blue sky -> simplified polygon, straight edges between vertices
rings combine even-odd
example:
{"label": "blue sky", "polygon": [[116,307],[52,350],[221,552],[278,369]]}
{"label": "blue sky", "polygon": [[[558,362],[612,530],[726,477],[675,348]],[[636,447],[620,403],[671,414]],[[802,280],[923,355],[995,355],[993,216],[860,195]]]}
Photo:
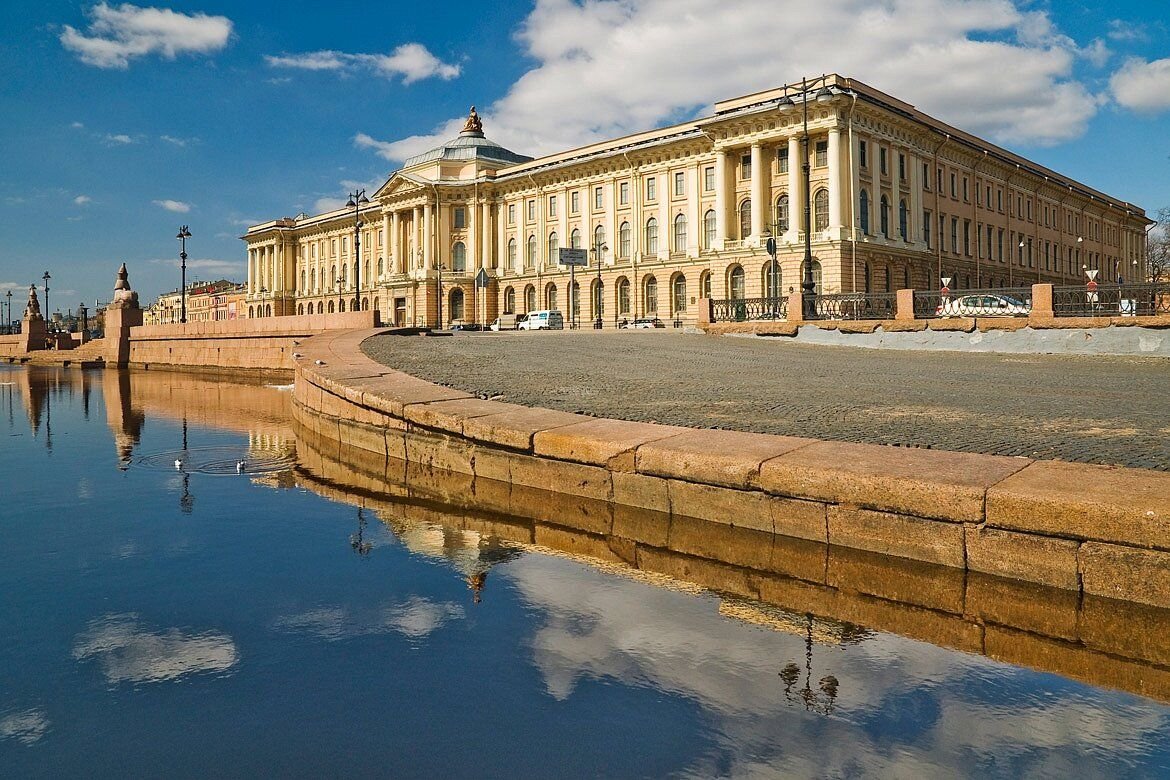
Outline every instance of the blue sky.
{"label": "blue sky", "polygon": [[[665,0],[409,3],[261,4],[198,0],[153,5],[7,1],[0,61],[0,293],[14,288],[14,313],[24,305],[24,288],[49,270],[52,309],[108,299],[118,264],[125,261],[144,300],[177,286],[178,226],[190,225],[189,278],[244,278],[242,232],[254,221],[328,208],[355,186],[377,187],[404,157],[454,134],[472,103],[480,109],[488,136],[520,152],[537,155],[706,113],[712,102],[828,70],[850,75],[890,92],[926,111],[1153,213],[1170,203],[1170,8],[1157,1],[1032,2],[1017,0],[820,0],[813,16],[805,0]],[[803,31],[790,45],[779,46],[785,27]]]}

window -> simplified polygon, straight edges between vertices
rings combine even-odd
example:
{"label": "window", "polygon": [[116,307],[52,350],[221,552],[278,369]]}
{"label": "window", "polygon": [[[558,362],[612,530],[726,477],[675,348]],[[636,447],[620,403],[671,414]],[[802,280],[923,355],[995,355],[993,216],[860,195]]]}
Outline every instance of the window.
{"label": "window", "polygon": [[868,145],[866,141],[859,141],[859,166],[863,168],[868,168]]}
{"label": "window", "polygon": [[545,304],[545,308],[552,310],[558,309],[558,291],[556,285],[551,283],[546,286]]}
{"label": "window", "polygon": [[657,220],[652,217],[647,220],[645,227],[645,250],[647,254],[656,254],[658,250],[658,227]]}
{"label": "window", "polygon": [[600,321],[604,313],[604,292],[603,285],[599,280],[595,280],[591,286],[591,301],[592,317],[598,321],[598,326],[600,325]]}
{"label": "window", "polygon": [[551,232],[547,240],[549,262],[559,262],[559,244],[557,232]]}
{"label": "window", "polygon": [[[777,149],[777,156],[779,172],[782,173],[787,173],[789,170],[789,148],[785,146]],[[861,143],[864,147],[864,142]],[[864,167],[864,162],[862,164]]]}
{"label": "window", "polygon": [[593,246],[600,249],[606,242],[606,234],[604,226],[599,224],[595,227],[594,234],[594,242]]}
{"label": "window", "polygon": [[963,199],[965,202],[969,202],[969,181],[968,177],[964,176],[962,184],[963,194]]}
{"label": "window", "polygon": [[923,188],[926,192],[931,190],[929,172],[929,165],[926,163],[922,163],[922,172]]}
{"label": "window", "polygon": [[765,297],[772,298],[778,298],[783,294],[782,285],[782,277],[781,266],[777,260],[772,259],[764,266],[763,281],[763,288]]}
{"label": "window", "polygon": [[553,195],[549,196],[548,203],[548,212],[550,217],[557,217],[557,197]]}
{"label": "window", "polygon": [[889,172],[888,165],[887,149],[884,147],[879,147],[879,166],[881,175],[888,175]]}
{"label": "window", "polygon": [[629,182],[624,181],[619,183],[619,204],[625,205],[629,203]]}
{"label": "window", "polygon": [[903,241],[908,241],[908,214],[906,201],[902,199],[899,204],[899,235]]}
{"label": "window", "polygon": [[731,271],[729,275],[729,297],[734,300],[741,300],[745,298],[745,274],[742,266],[735,266]]}
{"label": "window", "polygon": [[342,237],[342,254],[348,254],[349,248],[348,237]]}
{"label": "window", "polygon": [[622,222],[619,229],[619,257],[626,258],[630,257],[631,253],[631,230],[629,222]]}
{"label": "window", "polygon": [[507,211],[507,220],[509,225],[515,224],[515,204],[508,204]]}
{"label": "window", "polygon": [[751,234],[752,214],[751,212],[752,206],[750,198],[744,200],[739,208],[740,224],[740,232],[739,236],[741,240],[746,238]]}
{"label": "window", "polygon": [[332,238],[331,243],[331,256],[337,256],[337,240]]}
{"label": "window", "polygon": [[788,232],[790,228],[789,209],[789,199],[786,193],[777,198],[775,213],[777,228],[780,233]]}
{"label": "window", "polygon": [[681,196],[685,195],[685,172],[676,172],[674,175],[674,196]]}
{"label": "window", "polygon": [[863,234],[868,235],[870,232],[870,200],[868,192],[862,188],[859,198],[859,216],[860,228]]}
{"label": "window", "polygon": [[704,169],[704,189],[709,192],[715,190],[715,176],[714,167],[708,167]]}
{"label": "window", "polygon": [[674,233],[673,252],[685,252],[687,239],[687,223],[685,215],[679,213],[674,220]]}
{"label": "window", "polygon": [[504,313],[510,314],[515,312],[515,289],[510,286],[505,289],[504,304]]}
{"label": "window", "polygon": [[898,156],[898,171],[900,180],[905,180],[906,176],[906,159],[903,154],[899,153]]}
{"label": "window", "polygon": [[511,238],[508,242],[507,249],[507,255],[508,265],[513,268],[518,268],[517,263],[517,243],[515,238]]}
{"label": "window", "polygon": [[752,173],[751,158],[751,154],[741,155],[741,179],[750,179]]}
{"label": "window", "polygon": [[674,278],[672,286],[672,309],[675,314],[684,313],[687,309],[686,278],[680,274]]}
{"label": "window", "polygon": [[618,281],[617,288],[617,293],[618,313],[624,315],[630,313],[630,283],[627,278],[623,277]]}
{"label": "window", "polygon": [[579,191],[574,191],[570,193],[570,209],[571,213],[575,214],[579,213],[580,207]]}
{"label": "window", "polygon": [[466,217],[466,208],[459,206],[453,208],[453,229],[458,230],[465,229],[467,220]]}
{"label": "window", "polygon": [[712,276],[710,271],[705,271],[701,274],[700,281],[700,296],[709,299],[711,298],[711,278]]}
{"label": "window", "polygon": [[828,163],[827,159],[828,151],[828,141],[817,141],[815,147],[815,155],[814,162],[817,167],[826,167]]}
{"label": "window", "polygon": [[579,297],[580,287],[579,282],[574,281],[569,288],[570,309],[573,317],[579,321],[580,317],[580,295]]}
{"label": "window", "polygon": [[646,314],[652,314],[657,312],[658,299],[657,292],[657,282],[655,276],[648,276],[644,283],[644,310]]}
{"label": "window", "polygon": [[937,187],[940,194],[944,188],[944,168],[940,165],[937,171]]}
{"label": "window", "polygon": [[959,253],[958,244],[958,217],[951,217],[951,252],[955,254]]}
{"label": "window", "polygon": [[464,242],[456,242],[452,248],[452,271],[455,273],[462,273],[466,271],[466,248]]}
{"label": "window", "polygon": [[880,199],[879,218],[880,230],[882,237],[889,238],[889,229],[890,207],[888,199],[883,193]]}
{"label": "window", "polygon": [[577,249],[581,248],[581,234],[579,229],[575,228],[571,231],[570,240],[570,248]]}
{"label": "window", "polygon": [[528,312],[535,310],[537,308],[536,303],[536,294],[535,287],[531,285],[528,285],[525,290],[525,311]]}
{"label": "window", "polygon": [[931,248],[931,235],[932,215],[930,211],[923,210],[923,241],[928,248]]}
{"label": "window", "polygon": [[656,188],[657,178],[652,176],[646,178],[645,183],[646,197],[647,201],[652,201],[656,200]]}
{"label": "window", "polygon": [[952,198],[957,198],[957,176],[955,172],[950,172],[950,192]]}
{"label": "window", "polygon": [[464,294],[461,288],[455,287],[451,292],[449,298],[448,321],[461,320],[464,318]]}
{"label": "window", "polygon": [[829,197],[827,189],[819,189],[814,196],[815,220],[815,230],[820,231],[827,230],[829,225]]}
{"label": "window", "polygon": [[527,202],[527,218],[530,222],[535,220],[535,200],[530,198]]}
{"label": "window", "polygon": [[598,210],[603,209],[604,200],[603,187],[596,187],[594,190],[594,208]]}
{"label": "window", "polygon": [[714,246],[716,238],[716,219],[714,210],[708,210],[704,216],[704,247],[709,249]]}
{"label": "window", "polygon": [[963,227],[963,239],[964,255],[971,256],[971,224],[970,220],[964,220]]}
{"label": "window", "polygon": [[536,258],[537,243],[535,235],[529,235],[527,242],[527,250],[525,260],[525,269],[531,269],[535,266]]}

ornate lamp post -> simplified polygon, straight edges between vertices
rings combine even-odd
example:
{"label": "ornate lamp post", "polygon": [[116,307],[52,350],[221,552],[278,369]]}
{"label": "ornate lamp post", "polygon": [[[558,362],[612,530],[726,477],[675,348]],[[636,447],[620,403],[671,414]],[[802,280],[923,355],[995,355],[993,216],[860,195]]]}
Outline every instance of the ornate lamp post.
{"label": "ornate lamp post", "polygon": [[79,303],[79,316],[81,320],[81,330],[84,340],[84,336],[88,331],[88,315],[84,302]]}
{"label": "ornate lamp post", "polygon": [[42,278],[44,283],[45,305],[44,312],[46,321],[51,324],[51,310],[49,304],[49,293],[50,289],[49,284],[51,277],[47,269],[44,273]]}
{"label": "ornate lamp post", "polygon": [[339,277],[335,279],[335,285],[338,295],[338,313],[340,313],[343,305],[343,279]]}
{"label": "ornate lamp post", "polygon": [[11,308],[12,291],[8,290],[6,294],[7,302],[7,328],[9,333],[11,333],[13,326]]}
{"label": "ornate lamp post", "polygon": [[[603,253],[608,250],[607,244],[603,241],[599,240],[595,237],[592,251],[597,261],[597,276],[596,295],[594,300],[595,314],[594,329],[601,329],[603,326],[603,318],[602,309],[603,305],[602,278],[602,271]],[[572,290],[570,286],[570,298],[572,295]]]}
{"label": "ornate lamp post", "polygon": [[355,287],[357,299],[357,309],[361,311],[360,270],[361,259],[360,248],[360,231],[363,224],[360,218],[360,207],[369,203],[364,188],[351,193],[346,207],[354,209],[354,257],[353,261],[354,269]]}
{"label": "ornate lamp post", "polygon": [[186,324],[186,286],[185,275],[187,254],[185,250],[185,239],[191,237],[188,226],[182,224],[176,237],[180,240],[181,244],[180,258],[181,262],[181,309],[180,322]]}
{"label": "ornate lamp post", "polygon": [[443,309],[443,292],[442,273],[445,269],[444,265],[440,262],[436,262],[437,278],[437,301],[438,323],[438,328],[442,331],[443,323],[443,319],[442,315]]}

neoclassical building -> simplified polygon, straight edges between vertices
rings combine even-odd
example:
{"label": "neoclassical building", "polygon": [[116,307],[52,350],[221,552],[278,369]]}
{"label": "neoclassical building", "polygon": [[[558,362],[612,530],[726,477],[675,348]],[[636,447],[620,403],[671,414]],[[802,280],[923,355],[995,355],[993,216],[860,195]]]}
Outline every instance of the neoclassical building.
{"label": "neoclassical building", "polygon": [[[959,289],[1081,283],[1086,268],[1099,269],[1101,280],[1145,278],[1146,212],[924,114],[914,107],[853,79],[832,75],[716,103],[712,116],[534,159],[490,142],[473,107],[463,131],[448,143],[405,161],[369,200],[352,208],[267,222],[248,229],[248,317],[375,308],[385,324],[445,326],[454,321],[489,322],[497,316],[547,308],[578,311],[582,323],[600,319],[606,328],[641,316],[693,323],[699,299],[769,297],[800,289],[805,236],[809,232],[817,293],[937,288],[944,275]],[[561,247],[586,249],[590,266],[576,269],[575,288],[557,258]],[[776,238],[776,260],[765,251],[768,237]],[[488,277],[486,289],[473,283],[481,268]],[[355,288],[354,264],[360,265],[360,290]],[[810,165],[808,193],[802,167]]]}

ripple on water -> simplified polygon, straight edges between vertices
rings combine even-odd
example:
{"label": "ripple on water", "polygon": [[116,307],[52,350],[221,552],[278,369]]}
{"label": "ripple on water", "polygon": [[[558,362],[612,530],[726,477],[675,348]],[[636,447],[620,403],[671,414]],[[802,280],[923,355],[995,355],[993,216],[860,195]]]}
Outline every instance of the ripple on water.
{"label": "ripple on water", "polygon": [[288,470],[296,464],[295,450],[289,449],[256,451],[244,445],[236,446],[221,446],[168,451],[141,456],[133,461],[133,465],[149,469],[215,475],[254,474],[268,474]]}

